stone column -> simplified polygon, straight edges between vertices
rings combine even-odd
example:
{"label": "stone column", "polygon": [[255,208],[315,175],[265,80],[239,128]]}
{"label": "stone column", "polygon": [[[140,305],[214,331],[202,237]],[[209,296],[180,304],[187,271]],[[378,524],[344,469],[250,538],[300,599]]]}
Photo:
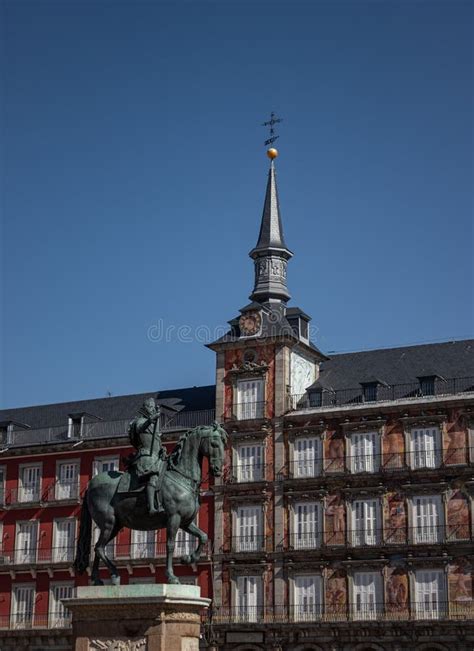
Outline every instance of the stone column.
{"label": "stone column", "polygon": [[96,586],[78,587],[76,597],[63,600],[64,605],[72,611],[73,651],[198,651],[199,645],[201,614],[209,605],[210,599],[201,598],[199,586],[153,584],[138,584],[119,586]]}

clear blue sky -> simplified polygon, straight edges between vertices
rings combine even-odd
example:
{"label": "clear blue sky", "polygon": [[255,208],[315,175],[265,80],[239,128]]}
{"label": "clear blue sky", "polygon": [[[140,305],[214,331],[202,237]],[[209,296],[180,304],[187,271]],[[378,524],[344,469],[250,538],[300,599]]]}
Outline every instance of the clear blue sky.
{"label": "clear blue sky", "polygon": [[154,325],[216,328],[235,315],[252,290],[253,268],[247,255],[257,238],[267,172],[262,123],[272,109],[283,116],[277,170],[286,239],[295,256],[290,263],[288,280],[293,302],[313,316],[316,344],[325,351],[353,350],[472,336],[473,327],[472,207],[473,133],[472,43],[473,3],[460,1],[244,2],[187,2],[3,0],[2,7],[3,74],[2,221],[2,407],[8,407],[213,383],[214,354],[192,335],[171,333],[167,341],[156,341],[147,334]]}

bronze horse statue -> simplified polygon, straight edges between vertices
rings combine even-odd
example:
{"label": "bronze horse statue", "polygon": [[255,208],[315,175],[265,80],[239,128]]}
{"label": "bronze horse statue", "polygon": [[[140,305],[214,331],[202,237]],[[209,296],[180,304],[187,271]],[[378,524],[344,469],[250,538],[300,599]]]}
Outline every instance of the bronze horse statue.
{"label": "bronze horse statue", "polygon": [[149,515],[143,486],[131,491],[130,478],[127,472],[112,471],[100,473],[91,479],[83,500],[75,566],[77,572],[82,573],[88,568],[90,559],[93,520],[99,528],[100,534],[94,549],[95,553],[91,575],[93,585],[102,585],[99,575],[99,566],[101,560],[110,571],[113,584],[120,584],[120,579],[117,568],[107,555],[105,547],[125,527],[145,531],[166,528],[166,576],[169,583],[180,584],[173,570],[173,558],[176,535],[179,528],[198,538],[198,544],[194,552],[180,559],[187,564],[196,563],[208,538],[205,532],[198,528],[194,522],[199,506],[199,492],[202,476],[202,460],[207,456],[211,474],[218,477],[222,472],[227,434],[221,426],[216,423],[214,425],[197,427],[183,434],[168,458],[161,485],[161,496],[164,512]]}

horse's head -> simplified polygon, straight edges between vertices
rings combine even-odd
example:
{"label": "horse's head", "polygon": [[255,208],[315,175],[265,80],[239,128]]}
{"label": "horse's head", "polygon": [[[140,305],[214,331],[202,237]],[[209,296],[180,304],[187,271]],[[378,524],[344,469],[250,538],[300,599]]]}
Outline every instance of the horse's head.
{"label": "horse's head", "polygon": [[211,427],[205,428],[206,433],[201,442],[201,448],[203,455],[209,458],[210,471],[213,476],[218,477],[222,474],[222,468],[224,461],[225,446],[227,445],[228,436],[225,430],[216,421]]}

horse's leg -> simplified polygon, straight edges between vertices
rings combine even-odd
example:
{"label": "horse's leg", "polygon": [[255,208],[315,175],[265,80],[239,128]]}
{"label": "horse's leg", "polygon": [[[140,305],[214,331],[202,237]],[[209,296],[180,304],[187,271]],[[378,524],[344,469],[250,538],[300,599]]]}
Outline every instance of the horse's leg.
{"label": "horse's leg", "polygon": [[91,574],[91,580],[93,585],[103,585],[103,581],[100,579],[99,574],[99,567],[100,559],[98,553],[95,551],[94,559]]}
{"label": "horse's leg", "polygon": [[[120,577],[117,568],[107,555],[105,549],[106,545],[115,537],[122,527],[116,523],[115,518],[111,521],[108,517],[104,529],[101,530],[99,538],[95,546],[96,557],[103,561],[109,570],[110,572],[113,585],[120,585]],[[94,560],[94,565],[95,567],[96,560]]]}
{"label": "horse's leg", "polygon": [[207,543],[208,537],[206,533],[202,530],[193,522],[186,526],[182,526],[181,528],[188,533],[198,538],[198,545],[196,549],[190,555],[186,555],[182,557],[181,561],[186,564],[192,564],[197,562],[200,558],[203,546]]}
{"label": "horse's leg", "polygon": [[179,580],[175,575],[173,571],[173,559],[175,544],[175,540],[178,528],[179,528],[181,516],[179,514],[169,515],[168,517],[166,529],[167,533],[166,548],[166,570],[165,574],[170,584],[180,584]]}

